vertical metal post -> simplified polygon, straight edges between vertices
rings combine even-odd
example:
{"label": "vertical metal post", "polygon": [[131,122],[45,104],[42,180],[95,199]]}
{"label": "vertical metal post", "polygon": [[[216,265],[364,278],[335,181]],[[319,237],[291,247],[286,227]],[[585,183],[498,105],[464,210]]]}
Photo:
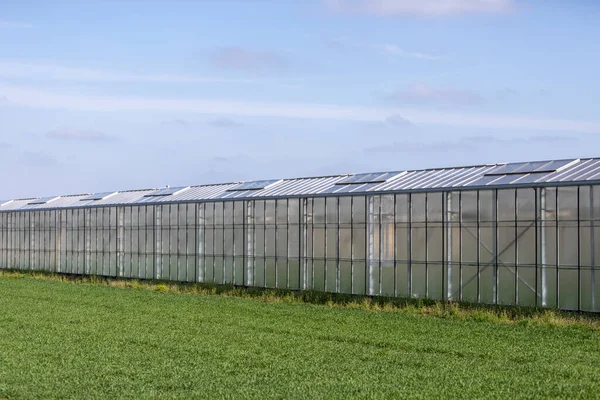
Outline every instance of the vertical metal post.
{"label": "vertical metal post", "polygon": [[160,279],[162,275],[162,243],[161,239],[162,233],[162,205],[154,205],[155,211],[155,247],[154,251],[155,257],[155,279]]}
{"label": "vertical metal post", "polygon": [[425,248],[425,297],[430,299],[429,290],[429,273],[428,269],[429,259],[429,246],[428,242],[429,236],[429,219],[428,212],[429,200],[429,196],[426,192],[425,197],[425,244],[424,242]]}
{"label": "vertical metal post", "polygon": [[374,196],[367,196],[367,201],[368,205],[367,212],[368,212],[367,219],[367,236],[368,244],[367,251],[368,249],[367,260],[367,269],[368,279],[366,279],[366,283],[367,287],[366,293],[369,295],[374,295],[374,284],[375,286],[374,278],[374,274],[373,269],[375,245],[374,240],[374,215],[375,211],[374,206]]}
{"label": "vertical metal post", "polygon": [[541,285],[541,306],[546,308],[547,304],[547,240],[546,236],[547,224],[546,220],[547,218],[547,201],[546,197],[547,193],[547,188],[541,188],[539,197],[540,199],[540,222],[541,226],[540,231],[540,241]]}
{"label": "vertical metal post", "polygon": [[[275,277],[274,283],[276,288],[278,288],[278,270],[279,266],[278,247],[277,248],[278,241],[278,237],[279,229],[277,217],[278,217],[278,211],[279,201],[284,201],[277,199],[273,200],[274,206],[274,219],[273,224],[274,228],[274,266],[275,264],[274,273]],[[266,218],[265,221],[266,223]]]}
{"label": "vertical metal post", "polygon": [[335,288],[336,293],[340,293],[340,198],[335,196],[337,208],[336,223],[336,290]]}
{"label": "vertical metal post", "polygon": [[378,225],[377,230],[378,228],[378,261],[375,268],[378,268],[377,291],[376,295],[381,295],[382,293],[381,281],[382,275],[382,260],[384,252],[383,230],[382,209],[382,196],[379,197]]}
{"label": "vertical metal post", "polygon": [[301,198],[302,204],[302,216],[301,220],[302,222],[303,236],[303,247],[300,253],[302,257],[302,268],[303,272],[302,287],[303,291],[308,289],[308,242],[307,244],[308,236],[308,199],[306,198]]}
{"label": "vertical metal post", "polygon": [[518,245],[519,237],[518,233],[519,219],[520,216],[518,210],[518,191],[516,188],[514,191],[514,211],[513,215],[514,225],[514,259],[515,263],[514,286],[515,291],[514,298],[514,304],[517,305],[519,301],[519,284],[518,286],[519,279],[518,275],[519,271],[519,247]]}
{"label": "vertical metal post", "polygon": [[459,194],[458,215],[459,237],[459,247],[458,245],[459,251],[459,296],[458,300],[462,302],[463,295],[462,297],[463,289],[463,273],[462,269],[463,259],[462,234],[463,217],[462,214],[462,190]]}
{"label": "vertical metal post", "polygon": [[596,272],[595,249],[595,216],[594,193],[594,186],[589,186],[589,190],[590,196],[589,200],[590,204],[590,254],[591,276],[591,306],[593,311],[597,311],[596,308]]}
{"label": "vertical metal post", "polygon": [[412,193],[408,193],[408,198],[408,247],[407,251],[408,255],[408,267],[407,269],[408,293],[411,298],[413,294],[412,281],[412,224],[412,216],[413,206],[412,197]]}
{"label": "vertical metal post", "polygon": [[117,276],[122,277],[124,274],[123,256],[124,250],[124,207],[118,207],[117,210]]}
{"label": "vertical metal post", "polygon": [[476,239],[477,245],[476,251],[477,257],[477,302],[479,303],[481,302],[480,295],[480,276],[481,266],[480,243],[481,239],[480,232],[480,217],[481,219],[480,210],[480,192],[481,191],[477,190],[477,195],[476,199],[477,203],[476,208],[476,217],[477,223],[476,227],[477,233],[477,241]]}
{"label": "vertical metal post", "polygon": [[581,311],[581,231],[580,214],[581,210],[580,203],[580,186],[577,186],[577,257],[578,279],[578,311]]}
{"label": "vertical metal post", "polygon": [[305,243],[304,235],[306,231],[306,227],[304,223],[304,198],[299,198],[298,201],[298,259],[298,289],[304,289],[304,285],[303,278],[305,276],[304,267],[304,257],[305,253],[303,251]]}
{"label": "vertical metal post", "polygon": [[350,292],[354,294],[354,264],[355,260],[354,237],[354,196],[350,196],[350,227],[351,225],[350,234],[350,275]]}
{"label": "vertical metal post", "polygon": [[557,309],[560,305],[559,298],[560,293],[559,286],[560,288],[559,281],[560,276],[559,273],[559,264],[560,266],[559,258],[560,254],[559,229],[559,217],[558,219],[559,211],[559,191],[557,187],[554,191],[555,193],[555,203],[556,207],[555,218],[555,257],[556,271],[555,270],[556,277],[555,282],[556,290],[556,303]]}
{"label": "vertical metal post", "polygon": [[445,209],[443,213],[443,230],[445,238],[446,251],[444,255],[445,259],[442,270],[445,271],[445,276],[443,276],[442,285],[446,282],[446,294],[444,300],[448,301],[451,300],[452,289],[452,255],[453,257],[452,250],[453,243],[452,232],[452,192],[444,192],[445,200]]}
{"label": "vertical metal post", "polygon": [[494,260],[493,281],[493,298],[494,304],[498,304],[498,297],[499,293],[498,284],[498,272],[499,266],[498,260],[499,256],[498,245],[498,189],[496,189],[492,192],[494,197],[493,202],[493,216],[494,220],[493,225],[493,244],[494,242],[493,251]]}
{"label": "vertical metal post", "polygon": [[536,245],[535,252],[535,294],[534,292],[535,298],[535,305],[537,308],[538,304],[539,287],[538,280],[539,280],[538,275],[539,272],[538,269],[539,260],[538,255],[538,225],[539,225],[538,221],[538,217],[539,213],[537,189],[534,189],[534,197],[535,213],[534,217],[535,225],[535,247]]}
{"label": "vertical metal post", "polygon": [[396,213],[397,203],[397,194],[394,194],[393,197],[394,201],[393,202],[393,217],[392,221],[393,225],[393,257],[393,293],[394,297],[398,297],[397,278],[397,226],[396,228],[397,222],[397,217]]}

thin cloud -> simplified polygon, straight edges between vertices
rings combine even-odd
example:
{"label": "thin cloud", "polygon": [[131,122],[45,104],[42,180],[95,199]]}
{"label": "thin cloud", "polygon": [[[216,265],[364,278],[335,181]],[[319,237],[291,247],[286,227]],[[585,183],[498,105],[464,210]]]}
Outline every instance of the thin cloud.
{"label": "thin cloud", "polygon": [[389,126],[394,127],[402,127],[413,126],[412,122],[405,118],[399,115],[393,115],[385,119],[385,121]]}
{"label": "thin cloud", "polygon": [[546,143],[551,142],[555,143],[568,142],[575,142],[580,138],[568,136],[538,135],[523,138],[505,139],[492,136],[470,136],[461,138],[455,141],[438,141],[430,142],[408,141],[397,141],[390,143],[366,148],[364,152],[375,153],[429,153],[453,151],[472,151],[476,150],[482,146],[499,145],[531,144]]}
{"label": "thin cloud", "polygon": [[159,124],[163,127],[182,128],[187,128],[191,126],[192,125],[189,121],[181,119],[172,119],[174,120],[163,121]]}
{"label": "thin cloud", "polygon": [[225,128],[238,127],[243,125],[243,124],[234,120],[230,118],[218,118],[208,122],[209,125],[216,127]]}
{"label": "thin cloud", "polygon": [[34,28],[34,25],[27,23],[5,20],[0,20],[0,29],[30,29]]}
{"label": "thin cloud", "polygon": [[410,58],[422,60],[433,61],[438,61],[442,59],[442,57],[430,54],[419,52],[415,52],[407,51],[394,44],[378,44],[372,45],[373,48],[386,55],[404,58]]}
{"label": "thin cloud", "polygon": [[324,0],[323,2],[326,8],[332,12],[341,13],[350,13],[392,17],[397,16],[416,16],[435,17],[450,16],[466,14],[490,14],[505,13],[516,9],[516,2],[513,0],[421,0],[417,1],[413,0]]}
{"label": "thin cloud", "polygon": [[409,59],[414,59],[428,61],[437,61],[442,60],[441,56],[425,53],[424,52],[408,51],[395,44],[389,43],[381,43],[369,44],[352,41],[346,38],[332,38],[325,41],[325,44],[330,48],[334,50],[341,51],[351,49],[361,50],[375,52],[385,56]]}
{"label": "thin cloud", "polygon": [[465,90],[433,87],[428,85],[419,83],[398,90],[387,96],[386,99],[400,102],[421,104],[428,103],[440,103],[464,105],[473,105],[483,103],[483,98],[479,95],[473,92]]}
{"label": "thin cloud", "polygon": [[55,130],[51,131],[46,134],[47,138],[69,141],[99,142],[111,141],[115,139],[114,137],[101,132],[90,130],[86,130],[67,128],[62,128]]}
{"label": "thin cloud", "polygon": [[239,79],[229,79],[217,77],[211,77],[191,76],[171,74],[146,74],[121,71],[87,68],[80,68],[41,63],[27,63],[4,61],[0,61],[0,77],[12,79],[27,79],[49,81],[57,81],[115,83],[119,82],[142,83],[251,83],[251,80]]}
{"label": "thin cloud", "polygon": [[0,93],[5,93],[14,105],[40,109],[57,109],[99,111],[164,111],[201,113],[225,116],[229,115],[253,117],[270,117],[327,120],[362,121],[384,121],[390,116],[399,115],[416,124],[427,124],[462,127],[493,128],[578,132],[585,133],[600,133],[600,121],[575,120],[540,118],[506,115],[428,110],[413,108],[387,107],[368,107],[326,104],[304,104],[266,103],[199,99],[193,100],[185,99],[103,96],[58,93],[30,88],[0,84]]}
{"label": "thin cloud", "polygon": [[288,60],[282,54],[271,51],[261,50],[257,50],[239,47],[223,47],[215,50],[210,56],[210,60],[213,65],[221,69],[236,70],[281,70],[286,69],[289,65]]}

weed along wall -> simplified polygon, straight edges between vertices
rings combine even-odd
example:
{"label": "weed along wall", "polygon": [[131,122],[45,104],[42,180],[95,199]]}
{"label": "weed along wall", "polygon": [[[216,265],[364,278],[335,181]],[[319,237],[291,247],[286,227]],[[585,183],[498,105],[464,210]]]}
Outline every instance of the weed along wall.
{"label": "weed along wall", "polygon": [[561,308],[571,310],[600,311],[600,210],[600,159],[579,159],[455,168],[346,175],[156,189],[8,201],[0,207],[0,268],[50,271],[62,273],[199,282],[361,294]]}

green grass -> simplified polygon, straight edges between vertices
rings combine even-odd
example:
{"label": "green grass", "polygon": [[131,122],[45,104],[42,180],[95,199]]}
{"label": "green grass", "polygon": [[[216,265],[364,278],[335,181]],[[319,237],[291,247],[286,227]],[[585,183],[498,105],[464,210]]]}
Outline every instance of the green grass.
{"label": "green grass", "polygon": [[80,279],[0,272],[0,399],[61,398],[417,398],[600,398],[600,334],[597,316],[521,310],[519,316],[508,310],[461,307],[454,305],[400,303],[301,294],[154,283]]}

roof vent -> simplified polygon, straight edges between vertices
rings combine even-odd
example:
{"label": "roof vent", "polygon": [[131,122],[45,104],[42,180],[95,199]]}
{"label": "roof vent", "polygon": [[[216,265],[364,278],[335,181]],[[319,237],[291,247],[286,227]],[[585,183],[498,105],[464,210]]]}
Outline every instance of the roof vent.
{"label": "roof vent", "polygon": [[383,183],[397,178],[405,174],[406,174],[406,170],[401,172],[384,172],[368,173],[356,174],[343,179],[335,183],[335,185],[357,185],[379,183]]}
{"label": "roof vent", "polygon": [[47,197],[39,198],[35,199],[28,203],[28,205],[37,205],[46,204],[54,201],[60,198],[60,196],[55,196],[53,197]]}
{"label": "roof vent", "polygon": [[238,191],[259,190],[266,189],[270,188],[284,180],[280,179],[278,180],[262,180],[258,181],[242,182],[226,190],[229,191]]}
{"label": "roof vent", "polygon": [[144,197],[159,197],[175,195],[179,194],[189,189],[190,188],[189,186],[183,187],[171,187],[167,186],[166,188],[160,189],[157,190],[148,194],[144,195]]}

